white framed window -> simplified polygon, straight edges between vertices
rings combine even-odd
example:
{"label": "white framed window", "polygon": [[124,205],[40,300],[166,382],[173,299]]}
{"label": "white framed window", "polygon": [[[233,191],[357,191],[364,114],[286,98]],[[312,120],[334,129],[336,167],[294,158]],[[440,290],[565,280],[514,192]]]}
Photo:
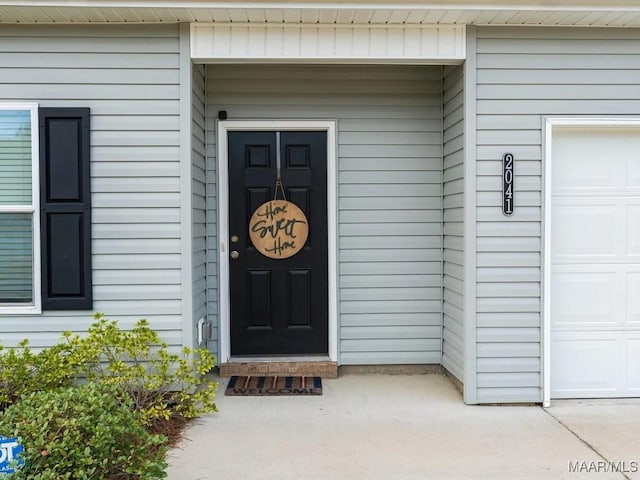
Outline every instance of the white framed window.
{"label": "white framed window", "polygon": [[0,314],[41,313],[39,189],[38,105],[34,103],[0,103]]}

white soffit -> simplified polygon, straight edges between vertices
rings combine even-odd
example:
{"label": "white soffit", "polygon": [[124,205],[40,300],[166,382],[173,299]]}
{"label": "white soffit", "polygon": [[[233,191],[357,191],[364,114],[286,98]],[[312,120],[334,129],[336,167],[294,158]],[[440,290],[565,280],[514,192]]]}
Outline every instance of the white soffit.
{"label": "white soffit", "polygon": [[320,63],[395,63],[428,64],[459,63],[465,59],[465,25],[420,25],[416,26],[366,25],[286,24],[217,24],[191,24],[191,56],[196,61],[207,63],[242,62],[291,62],[300,61]]}
{"label": "white soffit", "polygon": [[30,0],[3,0],[0,6],[0,23],[172,23],[183,22],[329,24],[425,25],[438,24],[568,26],[640,27],[640,2],[636,0],[444,0],[437,1],[429,0],[382,1],[378,0],[280,0]]}

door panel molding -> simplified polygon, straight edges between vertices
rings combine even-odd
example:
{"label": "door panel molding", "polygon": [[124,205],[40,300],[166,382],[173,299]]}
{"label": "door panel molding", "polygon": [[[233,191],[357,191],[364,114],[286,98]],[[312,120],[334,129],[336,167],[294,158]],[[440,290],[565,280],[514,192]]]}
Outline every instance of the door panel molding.
{"label": "door panel molding", "polygon": [[221,121],[217,122],[217,131],[218,235],[219,287],[218,291],[219,309],[219,363],[227,363],[230,359],[230,309],[229,232],[228,212],[229,208],[228,135],[229,131],[291,131],[296,130],[323,131],[327,132],[327,199],[328,271],[328,346],[330,360],[339,363],[338,348],[337,255],[337,239],[336,128],[336,121]]}

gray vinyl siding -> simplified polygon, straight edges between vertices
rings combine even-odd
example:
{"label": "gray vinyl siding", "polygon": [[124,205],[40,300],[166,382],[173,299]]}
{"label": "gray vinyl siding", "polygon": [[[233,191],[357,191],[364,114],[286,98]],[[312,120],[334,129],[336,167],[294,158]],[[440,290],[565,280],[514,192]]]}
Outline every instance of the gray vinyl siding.
{"label": "gray vinyl siding", "polygon": [[443,232],[444,236],[443,265],[443,348],[442,365],[459,380],[463,381],[464,350],[463,339],[464,305],[464,253],[463,249],[464,237],[464,91],[463,65],[444,67],[443,82],[443,211]]}
{"label": "gray vinyl siding", "polygon": [[[210,67],[203,66],[204,72],[205,102],[205,126],[206,190],[206,275],[207,318],[211,321],[212,334],[208,348],[217,355],[219,351],[220,341],[219,333],[220,329],[219,308],[218,278],[219,274],[218,256],[220,250],[218,246],[218,235],[217,174],[215,119],[217,115],[217,109],[210,117],[214,111],[210,104],[210,93],[211,86]],[[219,364],[223,359],[218,359]]]}
{"label": "gray vinyl siding", "polygon": [[[379,66],[238,66],[209,65],[207,69],[207,129],[208,185],[209,245],[215,245],[215,174],[214,113],[226,109],[231,120],[302,119],[337,119],[338,193],[339,352],[341,364],[441,363],[442,305],[442,91],[440,67]],[[209,257],[209,272],[215,271],[215,247]]]}
{"label": "gray vinyl siding", "polygon": [[[0,101],[33,101],[44,107],[89,107],[91,111],[91,174],[93,214],[92,232],[94,309],[122,322],[122,326],[131,326],[139,317],[146,317],[168,343],[176,347],[182,345],[181,320],[179,161],[179,55],[178,26],[130,26],[0,26]],[[91,320],[92,311],[45,312],[40,316],[0,315],[1,342],[10,346],[28,336],[35,347],[48,346],[58,341],[63,330],[84,330]]]}
{"label": "gray vinyl siding", "polygon": [[[479,27],[477,31],[477,336],[477,378],[479,402],[541,402],[541,261],[542,141],[541,118],[546,115],[577,116],[638,115],[640,111],[640,31],[636,29],[489,28]],[[504,217],[501,212],[501,156],[508,151],[515,155],[515,211],[511,218]]]}
{"label": "gray vinyl siding", "polygon": [[[207,316],[207,296],[206,247],[206,181],[205,142],[205,88],[204,65],[192,65],[191,140],[192,182],[192,201],[193,219],[192,230],[193,240],[192,244],[193,266],[192,276],[193,286],[193,321],[195,322],[204,317],[211,321],[216,322],[216,311]],[[214,353],[218,342],[212,342]]]}

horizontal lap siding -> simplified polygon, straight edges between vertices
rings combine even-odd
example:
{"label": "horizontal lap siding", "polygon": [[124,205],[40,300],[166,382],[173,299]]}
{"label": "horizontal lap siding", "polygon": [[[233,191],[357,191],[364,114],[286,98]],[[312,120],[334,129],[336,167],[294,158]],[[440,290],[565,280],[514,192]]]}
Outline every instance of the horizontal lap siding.
{"label": "horizontal lap siding", "polygon": [[[179,69],[178,30],[176,26],[67,26],[0,26],[0,101],[33,101],[44,107],[89,107],[91,111],[92,228],[94,309],[122,322],[123,327],[131,326],[139,317],[146,317],[172,346],[182,345],[181,327],[179,161]],[[1,342],[6,345],[13,345],[28,336],[34,346],[43,347],[57,342],[63,330],[84,330],[91,321],[91,311],[73,312],[46,312],[38,316],[0,316]]]}
{"label": "horizontal lap siding", "polygon": [[[215,310],[207,316],[207,305],[206,242],[206,175],[205,152],[205,88],[204,65],[192,65],[191,141],[192,178],[193,240],[193,270],[192,274],[193,286],[193,321],[196,322],[201,318],[205,317],[214,324],[217,323]],[[208,347],[216,354],[217,342],[214,341]]]}
{"label": "horizontal lap siding", "polygon": [[[219,110],[227,110],[231,120],[248,119],[329,119],[338,121],[338,195],[339,315],[340,359],[342,364],[441,363],[442,185],[441,108],[441,69],[437,67],[319,66],[207,66],[208,143],[208,191],[209,245],[215,247],[215,170],[214,115]],[[215,254],[209,256],[210,267],[215,267]]]}
{"label": "horizontal lap siding", "polygon": [[[541,120],[544,115],[578,116],[636,115],[640,114],[640,32],[635,30],[538,28],[478,28],[477,53],[477,223],[477,270],[478,402],[541,401],[541,269],[542,141]],[[508,151],[515,155],[515,211],[511,218],[503,217],[501,211],[501,156]]]}
{"label": "horizontal lap siding", "polygon": [[219,308],[218,276],[219,272],[218,259],[218,235],[217,174],[217,139],[215,129],[215,122],[218,110],[211,106],[211,67],[204,67],[205,96],[205,133],[206,183],[205,187],[206,195],[206,268],[207,274],[206,281],[207,317],[211,322],[212,334],[209,346],[211,351],[218,353],[220,343],[219,332],[219,325],[220,321],[218,316]]}
{"label": "horizontal lap siding", "polygon": [[463,209],[464,195],[463,187],[464,149],[464,82],[462,66],[444,68],[443,121],[443,140],[444,162],[443,187],[444,250],[443,291],[443,350],[442,365],[459,380],[463,380],[463,361],[464,357],[463,334],[464,311],[463,270],[464,213]]}

